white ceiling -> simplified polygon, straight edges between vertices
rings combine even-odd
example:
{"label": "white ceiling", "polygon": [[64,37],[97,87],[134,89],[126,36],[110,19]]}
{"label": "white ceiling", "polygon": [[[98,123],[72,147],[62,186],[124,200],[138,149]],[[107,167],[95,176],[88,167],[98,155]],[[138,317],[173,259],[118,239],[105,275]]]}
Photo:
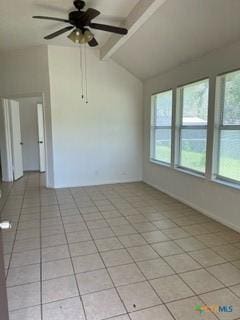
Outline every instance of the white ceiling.
{"label": "white ceiling", "polygon": [[167,0],[157,11],[127,42],[113,55],[113,59],[141,79],[145,79],[169,70],[180,64],[184,63],[201,56],[213,50],[224,46],[240,39],[240,0]]}
{"label": "white ceiling", "polygon": [[[1,14],[0,25],[0,50],[5,50],[25,47],[44,44],[63,45],[72,45],[71,41],[66,36],[67,34],[61,36],[56,39],[48,41],[44,40],[43,37],[48,34],[56,31],[65,26],[65,23],[42,20],[36,20],[32,19],[32,15],[41,15],[52,16],[62,18],[67,18],[69,11],[75,10],[73,6],[73,0],[26,0],[22,1],[18,0],[0,0],[0,10]],[[102,12],[102,15],[95,19],[94,22],[108,23],[116,25],[120,25],[125,19],[133,8],[137,4],[139,0],[86,0],[86,7],[92,7]],[[110,34],[105,32],[93,31],[101,47],[109,38]]]}

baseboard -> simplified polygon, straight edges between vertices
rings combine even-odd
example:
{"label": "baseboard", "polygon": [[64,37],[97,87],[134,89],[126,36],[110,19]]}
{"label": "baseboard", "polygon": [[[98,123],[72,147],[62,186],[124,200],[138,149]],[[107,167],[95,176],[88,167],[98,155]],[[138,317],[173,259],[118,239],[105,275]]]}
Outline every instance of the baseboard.
{"label": "baseboard", "polygon": [[151,182],[145,181],[143,182],[154,188],[166,194],[174,199],[179,201],[188,206],[198,211],[208,217],[230,228],[235,231],[239,232],[240,234],[240,227],[237,226],[230,223],[224,219],[222,218],[220,218],[214,214],[203,209],[190,202],[167,191],[165,189],[150,183]]}
{"label": "baseboard", "polygon": [[141,177],[138,179],[134,179],[118,180],[108,181],[98,182],[87,184],[79,185],[73,185],[69,186],[65,185],[55,185],[52,187],[50,187],[54,189],[69,188],[87,187],[98,186],[102,186],[114,184],[119,184],[132,183],[143,182]]}

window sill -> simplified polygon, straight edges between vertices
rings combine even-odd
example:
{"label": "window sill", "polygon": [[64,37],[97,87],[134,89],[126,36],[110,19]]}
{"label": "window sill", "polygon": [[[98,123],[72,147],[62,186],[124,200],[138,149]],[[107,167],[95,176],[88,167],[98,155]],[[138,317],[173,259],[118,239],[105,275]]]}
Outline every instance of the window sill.
{"label": "window sill", "polygon": [[169,168],[171,167],[171,165],[165,162],[160,161],[156,160],[150,158],[149,161],[154,164]]}
{"label": "window sill", "polygon": [[167,168],[174,171],[180,172],[184,174],[188,175],[205,180],[205,181],[219,185],[223,187],[231,188],[232,189],[236,191],[239,191],[240,189],[240,184],[235,183],[219,179],[220,178],[215,178],[209,179],[203,174],[185,169],[180,167],[172,167],[172,166],[167,164],[167,163],[162,162],[151,159],[150,158],[150,163]]}
{"label": "window sill", "polygon": [[208,180],[219,185],[223,185],[222,186],[230,188],[235,190],[238,191],[240,190],[240,184],[227,181],[228,180],[223,180],[219,178],[214,178],[210,180]]}
{"label": "window sill", "polygon": [[189,170],[182,167],[175,166],[177,167],[173,168],[177,171],[181,172],[185,174],[193,176],[198,178],[205,179],[206,179],[205,175],[202,173],[189,169]]}

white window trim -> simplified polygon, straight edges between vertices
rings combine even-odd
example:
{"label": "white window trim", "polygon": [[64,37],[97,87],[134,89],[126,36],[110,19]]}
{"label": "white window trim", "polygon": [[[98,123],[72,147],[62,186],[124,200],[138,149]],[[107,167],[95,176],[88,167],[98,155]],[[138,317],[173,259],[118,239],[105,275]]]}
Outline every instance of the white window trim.
{"label": "white window trim", "polygon": [[214,172],[214,180],[219,181],[222,183],[226,182],[227,184],[234,185],[234,184],[239,185],[240,181],[236,180],[223,176],[219,174],[220,156],[220,143],[221,131],[235,130],[240,132],[240,125],[226,125],[223,123],[224,107],[225,82],[225,80],[224,76],[233,72],[235,71],[231,71],[226,73],[225,73],[216,77],[216,88],[215,93],[216,101],[215,106],[216,114],[215,137],[215,148],[214,169],[213,174]]}
{"label": "white window trim", "polygon": [[[151,125],[150,144],[150,162],[156,163],[157,164],[161,164],[168,167],[172,165],[172,143],[173,145],[172,134],[174,125],[173,118],[173,97],[174,99],[173,93],[173,89],[168,89],[152,95],[151,98]],[[167,93],[165,92],[171,92],[172,96],[172,121],[171,125],[167,126],[158,126],[154,123],[156,123],[155,106],[156,99],[156,95],[163,93]],[[155,134],[157,129],[163,129],[170,130],[171,132],[171,153],[170,162],[162,161],[164,160],[159,160],[154,158],[153,155],[155,155]]]}
{"label": "white window trim", "polygon": [[[182,85],[177,88],[177,110],[176,122],[175,127],[176,125],[175,145],[176,143],[175,150],[175,167],[180,170],[185,172],[189,172],[195,175],[204,176],[206,175],[207,169],[207,160],[208,140],[209,117],[208,122],[206,125],[183,125],[183,93],[184,87],[185,87],[192,84],[193,85],[198,83],[199,82],[207,80],[208,82],[208,117],[209,115],[210,103],[210,80],[209,78],[205,78],[203,79],[197,80],[193,82]],[[207,143],[206,151],[206,155],[205,168],[204,172],[199,171],[192,168],[189,168],[184,166],[180,164],[181,154],[181,133],[183,129],[202,130],[200,129],[206,130],[206,140],[207,138],[206,145]]]}

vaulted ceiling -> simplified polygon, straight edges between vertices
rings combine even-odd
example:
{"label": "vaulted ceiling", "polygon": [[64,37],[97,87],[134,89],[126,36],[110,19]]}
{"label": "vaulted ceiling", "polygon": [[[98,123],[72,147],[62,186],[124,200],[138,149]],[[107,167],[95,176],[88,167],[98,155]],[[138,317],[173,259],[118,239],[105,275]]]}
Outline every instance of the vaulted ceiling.
{"label": "vaulted ceiling", "polygon": [[141,79],[145,79],[173,68],[180,64],[184,63],[197,58],[215,49],[220,48],[236,41],[240,40],[240,0],[167,0],[141,28],[132,36],[130,40],[126,43],[113,55],[113,59]]}
{"label": "vaulted ceiling", "polygon": [[[122,25],[126,24],[130,28],[129,36],[124,39],[119,36],[112,37],[109,33],[94,31],[96,37],[100,44],[101,57],[106,58],[111,58],[139,78],[145,79],[164,72],[214,50],[240,40],[240,0],[87,0],[87,7],[94,7],[103,13],[94,22]],[[69,46],[73,44],[64,35],[49,42],[43,41],[44,36],[61,28],[65,24],[48,21],[38,21],[30,18],[34,15],[45,15],[66,18],[69,11],[73,10],[72,0],[27,0],[23,1],[15,0],[0,0],[0,7],[1,16],[0,23],[0,50],[7,50],[43,44],[48,44]]]}

